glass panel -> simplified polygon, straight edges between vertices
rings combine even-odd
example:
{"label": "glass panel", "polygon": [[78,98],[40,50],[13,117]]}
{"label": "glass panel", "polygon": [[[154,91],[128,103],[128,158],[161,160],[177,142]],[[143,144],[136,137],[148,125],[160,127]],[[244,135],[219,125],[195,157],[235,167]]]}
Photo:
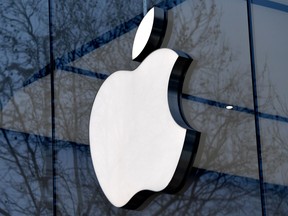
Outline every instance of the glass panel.
{"label": "glass panel", "polygon": [[285,11],[278,9],[255,5],[253,7],[253,22],[254,26],[253,30],[255,43],[255,59],[257,83],[257,88],[260,117],[260,139],[262,147],[263,169],[265,185],[265,189],[268,215],[284,215],[288,210],[288,193],[287,189],[288,181],[288,165],[287,161],[288,155],[288,147],[287,149],[288,136],[287,132],[288,126],[288,104],[287,89],[288,45],[287,41],[288,35],[287,23],[288,19],[288,9]]}
{"label": "glass panel", "polygon": [[[190,118],[190,122],[195,128],[203,133],[203,155],[205,159],[201,159],[198,166],[205,169],[235,174],[242,176],[257,178],[258,172],[254,124],[252,112],[253,103],[249,54],[249,45],[247,23],[246,3],[237,1],[225,1],[209,2],[186,1],[173,10],[174,20],[174,28],[171,34],[171,40],[167,43],[170,48],[174,47],[187,52],[195,59],[186,77],[185,84],[183,91],[184,103],[184,110]],[[212,150],[213,147],[216,151],[213,157],[205,156],[208,149]],[[235,164],[248,163],[247,169],[243,169]],[[228,105],[234,106],[231,110],[225,108]],[[236,15],[231,17],[231,13]]]}
{"label": "glass panel", "polygon": [[22,1],[13,1],[1,1],[0,14],[0,90],[0,190],[1,197],[0,202],[0,215],[51,215],[53,211],[52,162],[51,139],[51,104],[50,77],[48,76],[36,79],[30,79],[36,74],[49,74],[46,65],[50,62],[49,47],[48,4],[47,1],[36,1],[32,0]]}

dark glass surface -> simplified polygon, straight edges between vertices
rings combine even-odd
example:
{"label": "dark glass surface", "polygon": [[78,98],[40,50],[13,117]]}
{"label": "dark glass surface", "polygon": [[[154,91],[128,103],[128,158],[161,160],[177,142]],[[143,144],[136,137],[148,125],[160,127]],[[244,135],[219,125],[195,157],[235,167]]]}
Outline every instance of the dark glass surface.
{"label": "dark glass surface", "polygon": [[0,212],[1,215],[51,215],[53,211],[52,175],[53,171],[52,166],[51,139],[31,134],[24,133],[1,129],[0,133],[0,171],[1,169],[0,178],[0,193],[1,191]]}
{"label": "dark glass surface", "polygon": [[0,4],[0,195],[0,215],[49,215],[53,214],[53,172],[51,134],[51,116],[50,77],[48,76],[27,86],[27,82],[33,75],[47,71],[46,65],[50,62],[48,12],[48,5],[47,1],[36,1],[32,0],[22,1],[10,1],[3,0]]}
{"label": "dark glass surface", "polygon": [[109,75],[120,70],[134,70],[139,64],[131,60],[132,45],[136,30],[143,16],[143,1],[85,1],[63,0],[37,1],[33,0],[17,1],[2,0],[0,4],[0,179],[0,215],[179,215],[284,215],[288,212],[287,113],[287,31],[288,7],[285,1],[276,1],[208,0],[146,1],[149,9],[153,4],[168,10],[168,16],[174,21],[167,26],[167,33],[162,46],[185,51],[194,59],[185,77],[182,100],[185,117],[191,126],[202,133],[193,171],[186,189],[175,195],[161,194],[154,198],[142,211],[132,211],[116,208],[108,202],[98,183],[91,160],[88,133],[89,119],[93,101],[100,86]]}
{"label": "dark glass surface", "polygon": [[258,132],[261,149],[262,165],[263,185],[262,189],[265,201],[267,215],[285,215],[288,211],[288,195],[287,191],[288,179],[288,150],[287,146],[288,142],[288,111],[287,107],[288,103],[287,90],[288,45],[287,41],[288,35],[288,29],[285,27],[288,20],[288,3],[284,1],[272,1],[269,7],[264,1],[252,6],[252,17],[254,42],[255,62],[255,71],[256,89],[258,96],[258,103],[259,119],[258,124],[259,128]]}

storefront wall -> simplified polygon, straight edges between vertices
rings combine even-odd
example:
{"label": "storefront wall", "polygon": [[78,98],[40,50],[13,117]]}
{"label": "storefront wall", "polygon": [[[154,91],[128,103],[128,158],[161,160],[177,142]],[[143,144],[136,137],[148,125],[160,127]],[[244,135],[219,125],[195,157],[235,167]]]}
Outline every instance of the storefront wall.
{"label": "storefront wall", "polygon": [[[23,1],[5,1],[0,4],[0,54],[1,68],[0,121],[1,126],[0,143],[0,214],[7,215],[172,215],[283,215],[288,211],[288,147],[288,102],[287,91],[288,43],[288,1],[226,0],[128,1],[67,1],[59,0],[41,1],[27,0]],[[166,9],[169,17],[168,32],[162,46],[187,52],[194,60],[189,69],[185,80],[182,99],[184,112],[190,124],[202,134],[189,186],[177,195],[159,194],[141,212],[115,208],[108,202],[99,185],[92,164],[89,145],[89,121],[92,104],[100,86],[109,75],[120,70],[134,70],[139,64],[131,60],[131,51],[135,33],[145,11],[154,5]]]}

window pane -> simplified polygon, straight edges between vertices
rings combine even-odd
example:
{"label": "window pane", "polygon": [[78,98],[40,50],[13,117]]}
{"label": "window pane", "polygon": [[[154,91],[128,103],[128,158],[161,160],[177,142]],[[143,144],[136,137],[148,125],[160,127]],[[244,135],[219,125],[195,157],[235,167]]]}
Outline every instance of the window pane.
{"label": "window pane", "polygon": [[8,1],[1,1],[0,14],[0,90],[0,190],[1,197],[0,202],[0,215],[51,215],[53,212],[53,191],[52,182],[53,176],[51,140],[51,99],[49,67],[45,67],[50,63],[49,44],[48,5],[47,1],[36,1],[32,0],[22,1]]}
{"label": "window pane", "polygon": [[258,93],[260,138],[262,151],[263,169],[263,173],[265,185],[265,196],[268,215],[284,215],[288,210],[288,192],[287,188],[288,182],[288,165],[287,161],[288,155],[288,147],[287,149],[288,136],[287,132],[288,126],[288,108],[287,85],[288,49],[288,45],[287,41],[288,35],[287,23],[288,19],[288,6],[286,2],[286,5],[282,4],[278,4],[273,8],[276,4],[271,4],[269,8],[265,5],[254,5],[252,9],[253,15],[253,22],[254,26],[253,31],[255,43],[255,60],[257,84],[257,93]]}

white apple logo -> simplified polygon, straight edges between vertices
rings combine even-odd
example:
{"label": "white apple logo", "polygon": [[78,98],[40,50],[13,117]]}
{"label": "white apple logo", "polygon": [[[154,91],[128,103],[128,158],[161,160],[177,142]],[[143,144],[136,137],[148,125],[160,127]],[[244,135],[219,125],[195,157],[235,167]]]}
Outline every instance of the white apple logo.
{"label": "white apple logo", "polygon": [[159,49],[166,29],[166,13],[158,8],[152,8],[143,19],[137,31],[133,45],[132,58],[138,60],[144,60],[135,71],[117,71],[107,78],[98,92],[91,111],[89,134],[91,154],[94,168],[101,187],[108,200],[115,206],[133,209],[137,208],[152,194],[156,192],[175,193],[182,187],[189,168],[193,162],[199,141],[200,133],[192,129],[186,121],[183,114],[181,104],[181,96],[183,81],[187,70],[192,60],[188,55],[168,49]]}

